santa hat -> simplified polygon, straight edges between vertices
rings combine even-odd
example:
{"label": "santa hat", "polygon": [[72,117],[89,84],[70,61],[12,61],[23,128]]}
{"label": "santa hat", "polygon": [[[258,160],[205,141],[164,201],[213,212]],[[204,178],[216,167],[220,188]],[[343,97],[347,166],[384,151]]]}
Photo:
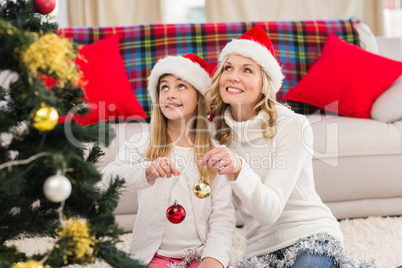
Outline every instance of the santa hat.
{"label": "santa hat", "polygon": [[154,66],[148,79],[148,90],[151,97],[153,103],[155,103],[156,97],[156,92],[158,84],[160,77],[166,74],[170,74],[175,76],[189,83],[193,86],[203,95],[210,86],[211,84],[211,80],[212,70],[208,63],[203,59],[193,54],[188,54],[184,56],[168,56],[159,60]]}
{"label": "santa hat", "polygon": [[256,26],[242,35],[238,39],[234,39],[225,46],[220,54],[219,61],[222,62],[225,57],[231,54],[235,54],[250,58],[260,65],[272,80],[275,93],[278,92],[282,85],[282,81],[284,77],[281,70],[281,67],[275,57],[274,50],[272,43],[267,34],[260,26]]}

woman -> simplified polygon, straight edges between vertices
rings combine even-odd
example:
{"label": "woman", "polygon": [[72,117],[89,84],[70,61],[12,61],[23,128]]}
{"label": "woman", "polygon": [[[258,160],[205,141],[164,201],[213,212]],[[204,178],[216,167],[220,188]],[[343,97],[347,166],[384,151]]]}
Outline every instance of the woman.
{"label": "woman", "polygon": [[234,200],[244,219],[246,230],[247,245],[243,261],[235,266],[240,267],[336,267],[350,261],[343,253],[343,235],[335,218],[329,209],[321,200],[315,190],[312,162],[313,132],[306,117],[295,113],[276,101],[276,95],[282,84],[283,76],[281,68],[275,58],[272,44],[267,34],[257,25],[238,39],[226,44],[220,56],[219,65],[206,96],[212,109],[216,131],[214,136],[221,145],[209,151],[201,160],[201,164],[209,166],[220,174],[226,174],[232,187]]}

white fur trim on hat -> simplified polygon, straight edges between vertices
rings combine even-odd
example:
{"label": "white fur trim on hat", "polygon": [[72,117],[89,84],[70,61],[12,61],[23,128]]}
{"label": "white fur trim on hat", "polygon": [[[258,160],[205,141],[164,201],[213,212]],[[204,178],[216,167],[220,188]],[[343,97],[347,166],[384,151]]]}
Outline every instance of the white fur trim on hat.
{"label": "white fur trim on hat", "polygon": [[272,80],[275,93],[278,92],[282,85],[282,81],[284,78],[281,68],[279,64],[275,58],[266,47],[256,42],[248,40],[238,39],[234,39],[229,43],[225,46],[220,55],[219,60],[221,63],[225,57],[231,54],[235,54],[246,57],[250,58],[260,65],[267,74]]}
{"label": "white fur trim on hat", "polygon": [[169,56],[159,60],[154,66],[148,79],[148,90],[152,100],[152,103],[155,103],[156,97],[156,92],[159,80],[161,76],[167,74],[171,74],[189,83],[203,95],[210,86],[211,84],[211,79],[209,75],[199,64],[194,62],[187,58],[180,56]]}

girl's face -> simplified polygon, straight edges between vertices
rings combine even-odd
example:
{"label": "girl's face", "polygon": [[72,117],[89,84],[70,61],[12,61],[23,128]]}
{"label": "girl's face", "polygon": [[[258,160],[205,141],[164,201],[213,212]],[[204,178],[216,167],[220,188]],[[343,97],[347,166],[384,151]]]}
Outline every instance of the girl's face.
{"label": "girl's face", "polygon": [[260,66],[250,58],[234,54],[230,55],[223,67],[223,71],[219,80],[219,89],[220,95],[224,103],[228,104],[232,107],[236,106],[236,107],[240,106],[250,108],[252,109],[263,97],[262,90],[262,76]]}
{"label": "girl's face", "polygon": [[167,75],[161,78],[159,85],[159,102],[161,110],[164,116],[169,120],[175,121],[179,121],[184,119],[186,122],[195,115],[196,110],[197,106],[197,99],[198,93],[196,89],[190,84],[184,81],[173,75]]}

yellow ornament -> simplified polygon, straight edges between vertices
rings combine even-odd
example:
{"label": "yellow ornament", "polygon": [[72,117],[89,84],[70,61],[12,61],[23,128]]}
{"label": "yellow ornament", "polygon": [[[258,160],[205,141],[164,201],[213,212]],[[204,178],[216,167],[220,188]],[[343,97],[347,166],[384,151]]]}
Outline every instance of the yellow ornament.
{"label": "yellow ornament", "polygon": [[42,107],[35,112],[33,116],[33,127],[34,127],[40,131],[49,131],[53,129],[57,125],[59,117],[57,110],[53,107],[48,107],[43,104],[42,103]]}
{"label": "yellow ornament", "polygon": [[206,198],[211,195],[212,189],[210,183],[207,181],[202,177],[193,187],[193,192],[195,196],[201,199]]}
{"label": "yellow ornament", "polygon": [[65,81],[75,81],[79,78],[77,68],[75,64],[76,53],[74,49],[73,41],[69,39],[60,37],[53,33],[48,33],[39,37],[36,41],[29,45],[27,49],[21,53],[21,61],[26,68],[31,72],[30,75],[36,75],[38,72],[61,80],[60,82],[63,87]]}
{"label": "yellow ornament", "polygon": [[32,260],[26,262],[22,262],[14,263],[12,267],[13,268],[41,268],[50,267],[47,265],[45,266],[43,265],[39,262]]}
{"label": "yellow ornament", "polygon": [[74,220],[70,219],[65,221],[65,228],[57,232],[58,236],[62,238],[65,237],[72,237],[75,244],[69,245],[72,247],[69,251],[75,260],[79,260],[86,259],[93,260],[93,248],[95,244],[95,237],[90,235],[90,229],[86,220],[82,219],[78,219]]}

